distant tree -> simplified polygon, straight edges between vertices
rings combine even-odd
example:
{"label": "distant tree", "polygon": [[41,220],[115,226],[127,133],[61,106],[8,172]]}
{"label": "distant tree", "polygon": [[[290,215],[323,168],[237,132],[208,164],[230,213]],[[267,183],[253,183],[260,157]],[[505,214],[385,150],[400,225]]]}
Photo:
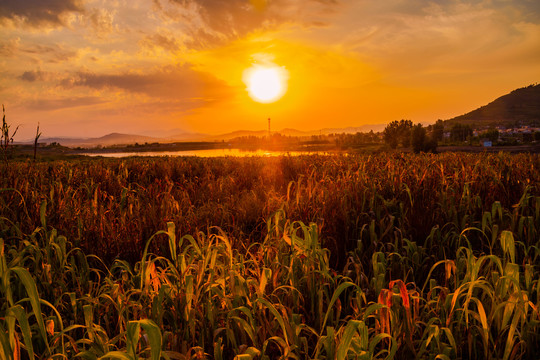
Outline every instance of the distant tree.
{"label": "distant tree", "polygon": [[435,152],[437,145],[437,140],[432,136],[428,136],[425,128],[420,124],[418,124],[412,127],[411,134],[411,141],[413,150],[415,153],[422,152]]}
{"label": "distant tree", "polygon": [[432,138],[436,140],[436,141],[440,141],[443,139],[444,133],[444,124],[443,120],[440,119],[433,125],[432,130]]}
{"label": "distant tree", "polygon": [[399,122],[397,121],[392,121],[392,122],[388,124],[385,128],[383,132],[384,141],[393,149],[397,148],[399,140],[398,135],[399,137]]}
{"label": "distant tree", "polygon": [[383,132],[384,141],[393,149],[397,148],[397,147],[400,142],[404,147],[408,147],[410,144],[410,133],[413,125],[411,120],[405,120],[403,119],[399,121],[395,120],[388,124],[385,128]]}
{"label": "distant tree", "polygon": [[411,144],[411,132],[412,132],[411,128],[406,128],[408,129],[403,129],[403,132],[400,137],[401,137],[401,143],[404,148],[408,148]]}
{"label": "distant tree", "polygon": [[483,133],[484,138],[485,137],[494,143],[495,142],[499,139],[499,131],[496,129],[490,129]]}
{"label": "distant tree", "polygon": [[427,129],[423,128],[421,124],[416,124],[418,125],[413,126],[411,133],[411,139],[413,150],[413,151],[417,153],[424,150],[424,145],[426,141],[426,130]]}
{"label": "distant tree", "polygon": [[437,144],[438,146],[437,140],[432,137],[428,137],[424,145],[424,151],[427,152],[431,152],[436,153],[437,151]]}
{"label": "distant tree", "polygon": [[463,124],[459,123],[457,123],[452,126],[450,134],[451,139],[457,141],[463,142],[467,140],[467,138],[473,134],[472,128],[468,125]]}

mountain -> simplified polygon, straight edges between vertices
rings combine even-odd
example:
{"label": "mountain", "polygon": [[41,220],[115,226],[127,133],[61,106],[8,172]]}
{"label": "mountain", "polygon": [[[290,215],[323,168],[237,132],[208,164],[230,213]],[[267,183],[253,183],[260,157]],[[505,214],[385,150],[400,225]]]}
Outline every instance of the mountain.
{"label": "mountain", "polygon": [[[303,131],[291,128],[287,128],[277,131],[272,131],[272,133],[278,133],[284,136],[299,137],[307,137],[317,135],[339,134],[343,133],[352,134],[359,132],[368,132],[372,130],[376,132],[383,131],[386,125],[384,124],[372,124],[370,125],[365,125],[358,127],[336,128],[326,128],[317,130]],[[244,130],[240,130],[224,134],[212,136],[207,136],[204,140],[212,141],[229,140],[234,138],[250,136],[262,137],[268,134],[267,130],[258,130],[254,131]]]}
{"label": "mountain", "polygon": [[268,134],[267,130],[259,130],[255,131],[243,130],[237,130],[239,131],[234,131],[229,133],[218,135],[208,135],[202,139],[200,140],[209,141],[218,141],[225,140],[225,141],[240,137],[255,136],[260,137],[265,136]]}
{"label": "mountain", "polygon": [[[94,147],[99,145],[104,146],[152,143],[166,143],[179,142],[202,141],[228,141],[235,138],[248,136],[263,137],[267,135],[267,130],[240,130],[218,135],[212,135],[201,133],[185,133],[178,132],[174,135],[162,137],[154,137],[130,134],[112,133],[101,137],[91,138],[47,137],[49,138],[40,138],[39,142],[49,144],[54,142],[69,147]],[[302,131],[290,128],[286,128],[272,133],[278,133],[285,136],[300,137],[307,137],[315,135],[324,135],[342,133],[350,133],[376,131],[383,131],[385,124],[379,124],[377,125],[366,125],[359,127],[337,128],[328,128],[312,131]],[[29,140],[17,142],[19,144],[30,144],[34,141]]]}
{"label": "mountain", "polygon": [[57,137],[41,138],[38,142],[49,144],[55,142],[67,147],[89,147],[99,145],[105,146],[118,145],[124,145],[138,143],[143,143],[147,142],[150,143],[162,141],[162,139],[152,137],[136,135],[116,133],[112,133],[101,137],[95,138],[79,138]]}
{"label": "mountain", "polygon": [[184,132],[176,130],[172,131],[169,132],[175,135],[167,135],[159,137],[162,143],[163,142],[170,142],[193,141],[200,141],[209,137],[209,135],[208,134],[200,133]]}
{"label": "mountain", "polygon": [[112,133],[107,135],[94,139],[93,140],[98,143],[104,145],[118,145],[138,143],[143,143],[147,142],[150,143],[155,142],[159,142],[161,139],[147,136],[126,134],[116,133]]}
{"label": "mountain", "polygon": [[320,131],[323,135],[339,133],[345,133],[354,134],[358,132],[364,132],[364,133],[372,131],[379,132],[383,131],[387,124],[370,124],[368,125],[363,125],[358,127],[336,128],[329,128],[321,129]]}
{"label": "mountain", "polygon": [[445,121],[446,124],[462,123],[470,125],[476,128],[482,127],[499,126],[514,127],[523,125],[536,126],[540,126],[540,83],[517,89],[505,95],[500,97],[488,104],[470,112]]}

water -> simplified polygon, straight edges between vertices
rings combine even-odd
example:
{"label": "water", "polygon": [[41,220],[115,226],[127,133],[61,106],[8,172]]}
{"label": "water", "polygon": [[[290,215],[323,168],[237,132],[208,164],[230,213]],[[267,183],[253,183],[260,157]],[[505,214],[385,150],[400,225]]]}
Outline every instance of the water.
{"label": "water", "polygon": [[315,154],[329,154],[329,152],[323,151],[279,151],[259,150],[251,151],[236,149],[206,149],[204,150],[170,151],[142,152],[119,152],[81,153],[78,155],[83,155],[95,157],[98,156],[114,158],[119,158],[133,156],[149,157],[152,156],[185,156],[208,157],[224,157],[228,156],[241,157],[258,156],[267,157],[288,155],[293,156]]}

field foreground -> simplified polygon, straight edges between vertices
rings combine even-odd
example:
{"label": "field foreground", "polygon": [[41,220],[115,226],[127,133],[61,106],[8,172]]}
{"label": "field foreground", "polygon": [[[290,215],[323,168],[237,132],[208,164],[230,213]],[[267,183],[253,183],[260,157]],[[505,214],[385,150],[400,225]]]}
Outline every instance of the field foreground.
{"label": "field foreground", "polygon": [[365,156],[312,156],[269,158],[136,158],[45,163],[15,162],[1,165],[0,199],[0,359],[40,358],[169,359],[211,358],[216,359],[369,359],[373,358],[422,359],[535,359],[540,345],[540,155],[462,154],[447,153],[436,155],[388,154]]}

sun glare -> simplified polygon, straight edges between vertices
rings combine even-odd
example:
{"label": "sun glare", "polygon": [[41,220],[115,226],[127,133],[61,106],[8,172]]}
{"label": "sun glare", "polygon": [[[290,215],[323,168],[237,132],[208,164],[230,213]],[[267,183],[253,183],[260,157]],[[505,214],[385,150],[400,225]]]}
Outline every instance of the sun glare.
{"label": "sun glare", "polygon": [[243,78],[248,92],[251,98],[256,101],[262,103],[270,103],[279,100],[285,93],[287,88],[288,72],[282,67],[276,65],[268,66],[254,65],[244,71]]}

